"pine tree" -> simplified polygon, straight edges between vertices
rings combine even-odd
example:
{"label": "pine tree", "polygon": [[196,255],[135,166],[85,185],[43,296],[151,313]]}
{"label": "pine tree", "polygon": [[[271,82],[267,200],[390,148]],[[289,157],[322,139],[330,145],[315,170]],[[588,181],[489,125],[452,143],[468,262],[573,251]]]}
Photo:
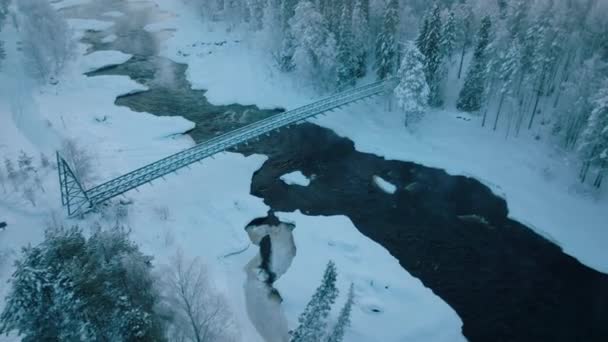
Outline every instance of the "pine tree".
{"label": "pine tree", "polygon": [[428,103],[429,91],[424,70],[424,57],[417,49],[413,43],[409,42],[405,45],[404,54],[398,74],[400,82],[394,91],[399,107],[405,112],[405,127],[409,124],[412,119],[419,117],[425,112]]}
{"label": "pine tree", "polygon": [[337,64],[337,88],[340,90],[354,86],[356,82],[358,63],[354,50],[354,43],[351,31],[351,22],[348,10],[345,5],[343,12],[341,21],[343,26],[340,29],[341,34],[338,45]]}
{"label": "pine tree", "polygon": [[379,79],[385,79],[394,73],[397,67],[397,46],[396,39],[397,27],[399,23],[398,9],[399,5],[397,0],[389,0],[384,14],[382,28],[376,42],[376,71]]}
{"label": "pine tree", "polygon": [[459,110],[470,112],[478,111],[481,107],[482,101],[482,97],[484,93],[486,78],[486,66],[487,62],[486,49],[489,43],[491,24],[491,20],[489,16],[485,16],[482,21],[479,33],[478,41],[473,58],[472,65],[467,73],[464,85],[459,95],[457,106]]}
{"label": "pine tree", "polygon": [[334,263],[330,261],[327,266],[323,276],[322,282],[315,292],[311,300],[307,305],[304,311],[298,319],[299,325],[292,333],[291,342],[318,342],[323,340],[327,325],[327,319],[330,313],[332,304],[335,302],[339,292],[336,286],[337,271]]}
{"label": "pine tree", "polygon": [[327,342],[339,342],[343,341],[344,336],[346,328],[350,325],[350,316],[354,302],[354,286],[355,285],[351,284],[348,294],[347,300],[339,315],[338,320],[327,340]]}

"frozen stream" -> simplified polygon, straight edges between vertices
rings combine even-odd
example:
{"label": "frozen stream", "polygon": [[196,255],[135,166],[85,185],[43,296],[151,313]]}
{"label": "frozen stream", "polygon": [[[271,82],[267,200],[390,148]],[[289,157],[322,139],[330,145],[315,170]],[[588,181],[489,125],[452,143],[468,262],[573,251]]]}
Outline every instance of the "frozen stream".
{"label": "frozen stream", "polygon": [[[505,201],[493,195],[489,189],[474,179],[449,175],[442,171],[407,162],[391,161],[355,150],[352,141],[339,137],[330,130],[311,124],[276,133],[237,151],[245,154],[258,153],[267,155],[269,159],[253,177],[251,193],[261,198],[275,211],[293,211],[297,209],[309,215],[347,215],[362,233],[380,244],[399,260],[400,264],[455,309],[464,322],[463,333],[471,341],[605,341],[608,334],[608,277],[583,265],[525,226],[509,218]],[[101,42],[107,33],[89,32],[85,38],[97,50],[116,50],[135,55],[128,63],[94,72],[89,75],[126,75],[147,86],[151,90],[118,98],[115,103],[132,109],[162,115],[180,115],[198,124],[190,135],[198,142],[275,113],[241,105],[215,106],[207,102],[202,91],[192,90],[184,75],[186,66],[157,56],[158,43],[171,32],[149,34],[142,27],[166,15],[145,1],[126,8],[123,1],[106,0],[66,10],[68,16],[99,19],[99,13],[115,10],[129,13],[124,18],[102,18],[115,21],[115,42]],[[250,286],[264,284],[255,270],[260,260],[254,260],[246,269],[250,277],[245,290],[260,295],[271,288]],[[279,180],[280,176],[297,170],[314,179],[308,186],[290,186]],[[395,194],[386,194],[373,184],[376,175],[396,186]],[[281,317],[279,302],[269,302],[267,316]],[[269,328],[252,319],[258,330],[271,342],[275,338],[264,332]]]}

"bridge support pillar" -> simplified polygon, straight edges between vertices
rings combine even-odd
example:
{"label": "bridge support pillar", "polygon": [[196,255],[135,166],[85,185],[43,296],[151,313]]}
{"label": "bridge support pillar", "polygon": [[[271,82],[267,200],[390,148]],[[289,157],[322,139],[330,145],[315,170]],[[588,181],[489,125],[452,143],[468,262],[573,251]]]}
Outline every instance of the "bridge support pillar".
{"label": "bridge support pillar", "polygon": [[63,206],[67,208],[68,216],[74,216],[83,213],[93,207],[92,203],[89,199],[82,185],[66,161],[62,158],[57,151],[57,166],[60,184],[61,200]]}

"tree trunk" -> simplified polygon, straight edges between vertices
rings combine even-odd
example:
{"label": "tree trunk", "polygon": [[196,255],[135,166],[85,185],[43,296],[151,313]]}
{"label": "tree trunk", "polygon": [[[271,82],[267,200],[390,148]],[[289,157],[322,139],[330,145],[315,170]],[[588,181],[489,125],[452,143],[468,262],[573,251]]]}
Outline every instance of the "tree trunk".
{"label": "tree trunk", "polygon": [[485,107],[482,122],[482,127],[485,127],[486,122],[487,118],[487,115],[490,109],[490,102],[491,100],[494,96],[496,88],[496,76],[493,76],[491,81],[490,83],[488,95],[485,101]]}
{"label": "tree trunk", "polygon": [[536,94],[536,98],[535,102],[531,116],[528,126],[529,131],[532,127],[536,114],[541,95],[542,91],[541,93],[540,87]]}
{"label": "tree trunk", "polygon": [[503,103],[504,101],[505,93],[503,92],[499,103],[499,107],[498,107],[496,116],[493,129],[495,131],[497,130],[497,126],[502,108]]}
{"label": "tree trunk", "polygon": [[603,178],[604,170],[606,162],[604,161],[603,160],[599,168],[597,176],[594,182],[594,186],[599,189],[601,186]]}
{"label": "tree trunk", "polygon": [[571,60],[571,56],[572,54],[570,50],[567,55],[565,64],[562,71],[562,75],[561,80],[559,84],[553,107],[556,108],[560,100],[563,88],[562,85],[569,80],[569,71]]}
{"label": "tree trunk", "polygon": [[466,51],[466,43],[463,43],[463,47],[462,48],[460,61],[458,75],[458,79],[462,78],[461,77],[463,66],[464,59]]}
{"label": "tree trunk", "polygon": [[590,166],[590,162],[586,161],[583,164],[583,165],[579,174],[579,178],[581,183],[584,183],[586,179],[587,174]]}

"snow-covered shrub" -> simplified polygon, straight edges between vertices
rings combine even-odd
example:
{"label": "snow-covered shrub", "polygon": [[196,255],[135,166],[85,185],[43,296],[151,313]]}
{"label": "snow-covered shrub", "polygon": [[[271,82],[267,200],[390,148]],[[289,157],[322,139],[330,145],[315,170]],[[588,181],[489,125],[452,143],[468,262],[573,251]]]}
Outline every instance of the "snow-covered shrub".
{"label": "snow-covered shrub", "polygon": [[166,316],[171,317],[168,327],[168,338],[172,341],[182,341],[201,342],[205,341],[222,342],[233,341],[238,331],[234,319],[225,299],[212,285],[205,265],[197,258],[187,261],[179,251],[172,259],[171,265],[162,272],[161,290],[163,295],[162,310]]}
{"label": "snow-covered shrub", "polygon": [[73,55],[75,45],[72,38],[72,34],[66,21],[51,5],[49,1],[45,0],[20,0],[16,2],[19,15],[19,26],[23,42],[23,50],[28,69],[34,77],[43,82],[47,82],[58,76],[69,60]]}
{"label": "snow-covered shrub", "polygon": [[37,246],[23,248],[22,256],[15,264],[16,269],[10,282],[10,290],[4,310],[0,316],[0,334],[15,331],[26,341],[164,341],[164,334],[160,318],[154,310],[159,297],[154,289],[151,273],[151,257],[142,254],[136,245],[128,239],[128,233],[119,227],[104,231],[98,229],[88,240],[78,227],[48,229],[43,242]]}

